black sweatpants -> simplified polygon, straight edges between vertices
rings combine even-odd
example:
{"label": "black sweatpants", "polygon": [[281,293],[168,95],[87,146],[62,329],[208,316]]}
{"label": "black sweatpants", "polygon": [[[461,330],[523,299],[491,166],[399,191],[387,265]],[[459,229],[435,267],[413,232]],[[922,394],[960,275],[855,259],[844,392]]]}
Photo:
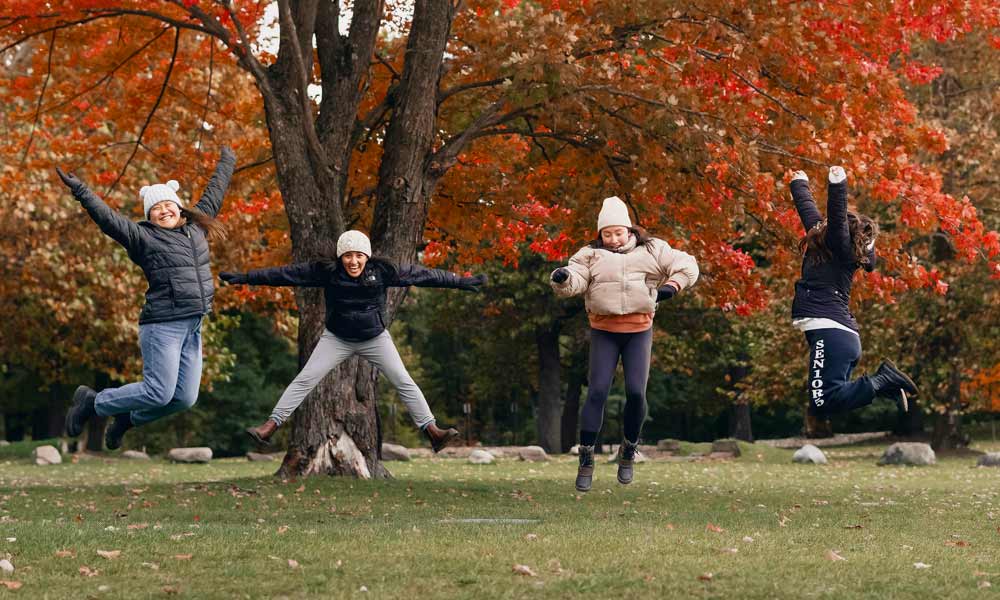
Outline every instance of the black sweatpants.
{"label": "black sweatpants", "polygon": [[808,385],[809,413],[819,416],[848,411],[871,404],[875,396],[874,389],[867,375],[850,382],[851,375],[861,356],[862,348],[859,336],[845,330],[829,328],[806,331],[805,335],[810,347]]}
{"label": "black sweatpants", "polygon": [[588,396],[582,411],[580,441],[581,445],[593,445],[602,426],[605,406],[619,358],[623,365],[626,396],[624,411],[624,434],[626,439],[634,443],[638,441],[641,427],[646,415],[646,389],[649,373],[652,338],[652,328],[638,333],[614,333],[591,328]]}

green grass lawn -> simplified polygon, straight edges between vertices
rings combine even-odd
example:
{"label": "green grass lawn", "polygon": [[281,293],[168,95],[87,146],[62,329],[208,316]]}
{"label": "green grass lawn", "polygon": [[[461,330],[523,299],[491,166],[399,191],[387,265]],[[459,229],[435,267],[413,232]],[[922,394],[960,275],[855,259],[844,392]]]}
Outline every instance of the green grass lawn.
{"label": "green grass lawn", "polygon": [[[477,467],[453,458],[390,463],[395,480],[378,482],[325,478],[281,482],[270,477],[277,464],[230,459],[199,466],[103,459],[45,467],[14,459],[0,460],[0,559],[6,554],[17,570],[0,578],[23,584],[16,592],[0,588],[0,597],[49,598],[468,598],[846,598],[1000,598],[1000,469],[973,469],[974,458],[946,459],[930,468],[876,467],[881,445],[830,449],[831,466],[792,465],[789,451],[753,446],[740,460],[725,462],[656,462],[637,465],[636,483],[626,488],[615,483],[614,465],[600,461],[593,492],[579,496],[572,488],[575,460],[563,456],[542,465],[508,460]],[[513,573],[513,565],[527,565],[535,576]]]}

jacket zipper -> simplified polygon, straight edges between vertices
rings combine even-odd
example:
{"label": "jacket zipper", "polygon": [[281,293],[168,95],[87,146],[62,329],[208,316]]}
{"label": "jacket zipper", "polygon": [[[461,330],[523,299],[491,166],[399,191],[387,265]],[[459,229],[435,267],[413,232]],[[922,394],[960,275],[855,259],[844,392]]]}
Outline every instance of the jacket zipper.
{"label": "jacket zipper", "polygon": [[195,244],[189,230],[185,226],[185,232],[189,240],[192,252],[192,260],[196,275],[196,278],[198,285],[202,311],[204,313],[206,310],[206,306],[203,288],[198,267],[197,258],[197,254]]}

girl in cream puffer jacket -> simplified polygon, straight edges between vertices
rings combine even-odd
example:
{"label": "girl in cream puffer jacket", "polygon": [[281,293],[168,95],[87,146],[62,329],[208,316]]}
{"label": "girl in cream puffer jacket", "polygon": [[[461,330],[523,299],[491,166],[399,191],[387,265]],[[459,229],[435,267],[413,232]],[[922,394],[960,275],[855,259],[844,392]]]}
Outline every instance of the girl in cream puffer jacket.
{"label": "girl in cream puffer jacket", "polygon": [[697,263],[691,255],[672,248],[662,240],[648,237],[640,230],[632,227],[627,207],[618,197],[605,199],[598,221],[599,238],[576,253],[567,266],[555,270],[551,276],[551,284],[557,295],[565,297],[583,294],[591,326],[588,397],[581,415],[580,448],[580,466],[575,487],[580,491],[588,491],[592,484],[594,446],[603,421],[604,408],[619,358],[622,362],[625,376],[624,439],[619,448],[618,481],[624,485],[632,481],[634,457],[646,411],[645,391],[649,372],[652,336],[652,323],[657,301],[671,297],[694,284],[699,274]]}

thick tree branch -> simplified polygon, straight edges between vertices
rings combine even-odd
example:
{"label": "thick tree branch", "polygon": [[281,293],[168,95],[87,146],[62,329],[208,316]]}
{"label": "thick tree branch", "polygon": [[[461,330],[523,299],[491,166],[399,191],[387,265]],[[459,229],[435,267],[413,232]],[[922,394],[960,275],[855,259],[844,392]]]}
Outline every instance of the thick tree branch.
{"label": "thick tree branch", "polygon": [[457,85],[451,87],[447,89],[439,91],[438,98],[438,104],[440,105],[453,96],[465,91],[487,87],[494,87],[509,81],[508,76],[484,81],[480,81]]}

